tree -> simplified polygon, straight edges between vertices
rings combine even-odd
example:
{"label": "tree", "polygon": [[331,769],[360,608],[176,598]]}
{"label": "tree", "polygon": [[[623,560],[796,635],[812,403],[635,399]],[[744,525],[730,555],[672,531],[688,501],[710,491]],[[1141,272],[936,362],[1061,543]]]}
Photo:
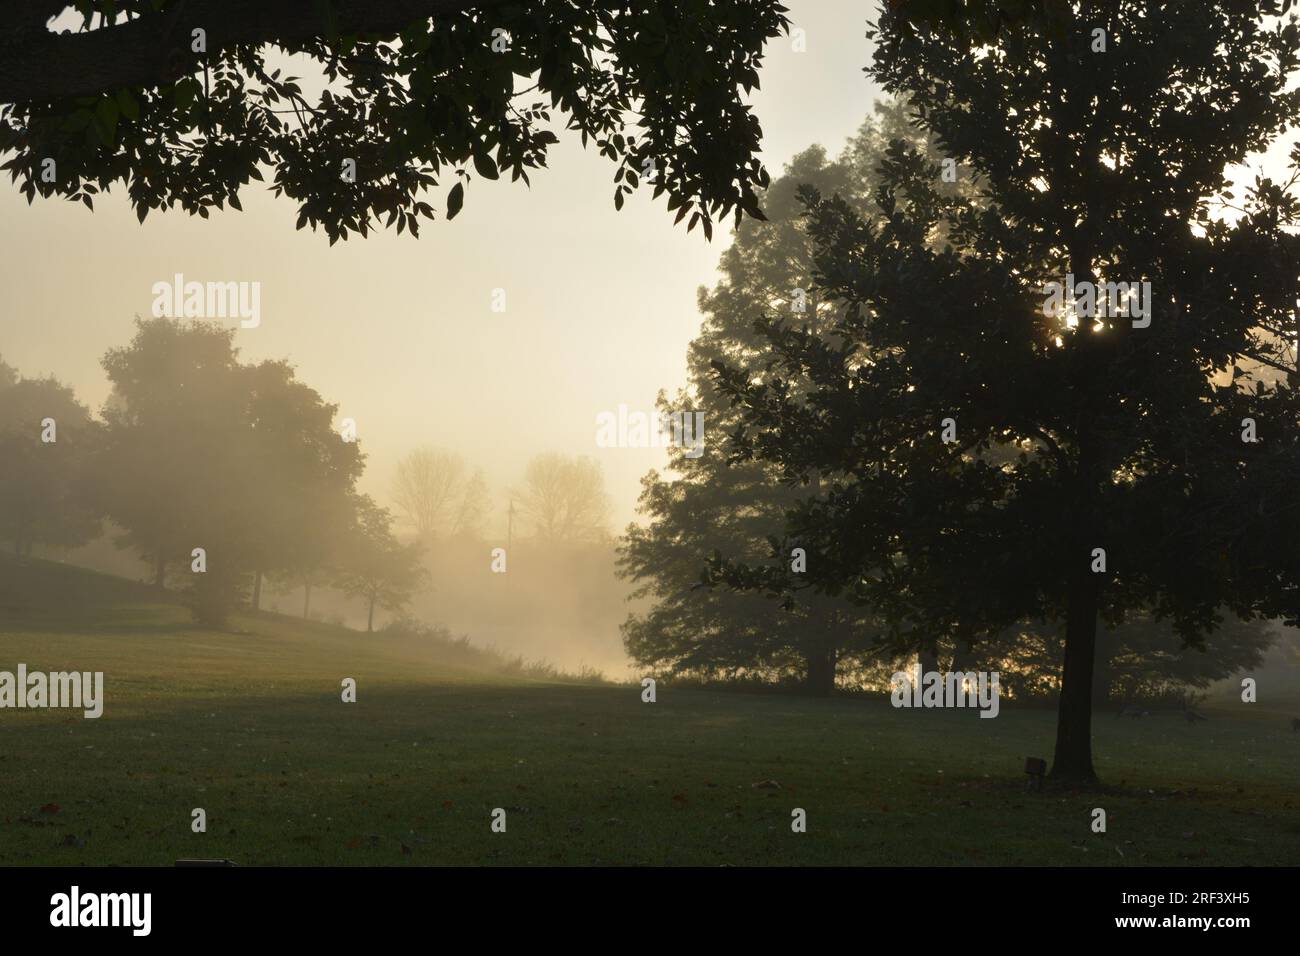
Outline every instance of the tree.
{"label": "tree", "polygon": [[466,483],[455,517],[452,529],[454,535],[475,538],[481,537],[490,508],[487,483],[482,469],[476,469]]}
{"label": "tree", "polygon": [[[208,323],[183,323],[159,319],[136,322],[136,333],[130,345],[108,351],[101,362],[114,389],[102,412],[106,427],[105,441],[95,466],[98,498],[106,515],[123,531],[117,545],[134,550],[154,567],[154,586],[165,588],[167,568],[178,563],[190,564],[194,547],[212,547],[194,524],[217,509],[217,501],[205,500],[204,488],[221,469],[220,446],[239,430],[244,408],[238,399],[236,354],[232,344],[233,332]],[[239,485],[219,482],[214,490],[224,499],[238,493]]]}
{"label": "tree", "polygon": [[125,533],[118,543],[155,562],[155,584],[164,587],[168,565],[182,564],[191,572],[187,592],[200,622],[219,626],[250,579],[255,608],[264,571],[316,572],[350,507],[354,484],[364,461],[355,444],[342,441],[331,425],[337,407],[324,403],[318,393],[297,379],[287,362],[239,363],[232,331],[209,324],[157,319],[138,322],[133,342],[107,354],[103,362],[115,392],[105,408],[106,438],[96,464],[100,499],[106,512]]}
{"label": "tree", "polygon": [[540,541],[547,544],[601,540],[606,536],[610,505],[599,463],[585,456],[568,457],[557,453],[546,453],[534,457],[526,468],[523,488],[514,493],[522,521]]}
{"label": "tree", "polygon": [[480,525],[485,506],[485,484],[480,471],[467,476],[467,464],[459,454],[425,445],[408,453],[398,464],[393,483],[392,498],[421,537],[426,539],[464,531]]}
{"label": "tree", "polygon": [[367,633],[373,632],[375,607],[395,611],[405,606],[415,594],[427,586],[427,574],[421,564],[421,549],[417,541],[403,545],[394,538],[391,531],[392,517],[388,511],[379,507],[367,495],[354,497],[354,524],[350,531],[346,553],[337,583],[338,587],[350,596],[367,600]]}
{"label": "tree", "polygon": [[[1075,782],[1095,781],[1090,730],[1097,628],[1148,610],[1195,647],[1225,616],[1297,615],[1296,507],[1288,503],[1285,475],[1300,469],[1300,422],[1295,355],[1299,204],[1288,184],[1259,179],[1240,200],[1230,195],[1227,166],[1265,148],[1300,116],[1300,94],[1288,89],[1299,37],[1294,18],[1268,29],[1258,19],[1279,5],[1224,1],[1182,7],[1121,3],[1062,5],[1001,29],[987,49],[945,31],[926,32],[884,12],[871,34],[878,44],[870,74],[889,92],[912,97],[918,121],[961,166],[979,175],[986,207],[938,193],[939,169],[902,143],[890,149],[875,199],[884,225],[862,218],[846,202],[807,191],[822,292],[844,305],[834,346],[779,321],[763,323],[774,354],[760,374],[719,363],[719,382],[745,413],[733,453],[778,464],[792,481],[815,471],[829,488],[792,515],[787,532],[819,544],[805,581],[781,568],[715,564],[714,575],[733,584],[848,595],[884,612],[896,646],[913,646],[935,633],[975,642],[1027,620],[1063,622],[1065,641],[1053,778]],[[1247,417],[1269,429],[1259,442],[1242,441]],[[1145,302],[1120,297],[1120,283],[1133,283]],[[796,395],[786,384],[803,376],[816,386]],[[1220,195],[1240,209],[1232,219],[1213,203]],[[941,227],[949,240],[938,252],[926,241]],[[1129,134],[1135,116],[1143,116],[1141,139]],[[1060,310],[1052,296],[1071,281]]]}
{"label": "tree", "polygon": [[284,361],[269,361],[241,368],[247,405],[246,437],[249,441],[250,482],[243,501],[255,517],[249,522],[254,578],[252,608],[259,609],[263,572],[283,570],[296,575],[308,589],[330,556],[350,505],[350,496],[364,466],[364,458],[355,442],[343,442],[333,425],[338,406],[325,403],[317,391],[296,379],[293,367]]}
{"label": "tree", "polygon": [[40,379],[20,378],[14,369],[0,361],[0,482],[0,538],[12,541],[17,558],[29,556],[34,545],[77,546],[100,534],[100,515],[86,495],[88,464],[98,435],[88,409],[76,400],[73,390],[51,377]]}
{"label": "tree", "polygon": [[[668,196],[668,209],[710,235],[714,220],[759,214],[754,191],[768,181],[757,155],[762,130],[741,96],[758,86],[763,45],[789,28],[784,9],[776,0],[600,0],[329,0],[77,0],[78,30],[55,34],[47,24],[70,4],[37,0],[9,13],[0,31],[0,110],[0,153],[15,154],[4,165],[28,198],[60,196],[92,206],[97,194],[122,186],[141,220],[152,210],[178,207],[206,218],[213,207],[240,207],[240,190],[270,166],[274,191],[298,204],[298,226],[322,227],[331,241],[369,232],[379,219],[417,235],[419,219],[435,214],[421,194],[447,185],[446,218],[460,210],[470,167],[482,179],[524,179],[547,162],[553,109],[566,117],[566,126],[616,164],[614,205],[643,183]],[[273,65],[283,54],[312,62],[320,95],[308,99],[301,81]]]}
{"label": "tree", "polygon": [[1188,646],[1168,627],[1152,620],[1150,615],[1138,613],[1121,626],[1099,636],[1094,693],[1094,701],[1153,699],[1184,694],[1190,689],[1205,689],[1215,682],[1258,666],[1278,635],[1265,623],[1229,618],[1203,639],[1199,646]]}
{"label": "tree", "polygon": [[[762,196],[766,221],[744,221],[720,261],[721,281],[711,290],[699,290],[704,329],[689,350],[690,388],[670,401],[661,395],[659,409],[664,416],[700,415],[706,438],[703,454],[691,458],[680,444],[670,448],[671,482],[654,471],[644,478],[639,510],[647,523],[630,526],[619,547],[620,573],[638,584],[633,596],[655,598],[649,611],[630,614],[622,632],[629,655],[640,664],[709,677],[757,674],[780,680],[797,674],[810,694],[830,694],[840,673],[876,664],[878,628],[870,612],[847,601],[804,592],[798,605],[782,610],[763,594],[698,587],[701,569],[712,550],[742,561],[759,561],[770,552],[769,540],[783,529],[785,512],[816,488],[782,485],[778,469],[762,461],[728,462],[720,439],[740,424],[741,417],[714,386],[711,362],[722,360],[747,367],[761,360],[768,343],[754,328],[754,316],[783,314],[818,335],[831,326],[833,303],[818,300],[813,291],[815,245],[805,231],[797,188],[808,183],[843,196],[864,210],[876,180],[876,168],[892,138],[904,138],[931,152],[935,147],[907,120],[902,102],[882,101],[834,161],[818,146],[798,154]],[[952,192],[970,187],[968,183],[952,183]]]}

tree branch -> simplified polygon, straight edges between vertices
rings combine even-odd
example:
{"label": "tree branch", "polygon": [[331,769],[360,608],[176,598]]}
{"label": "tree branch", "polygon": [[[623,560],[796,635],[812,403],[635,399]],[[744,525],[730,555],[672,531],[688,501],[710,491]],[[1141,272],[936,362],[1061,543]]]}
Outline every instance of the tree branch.
{"label": "tree branch", "polygon": [[[192,29],[205,29],[209,57],[238,45],[274,43],[292,45],[324,36],[330,31],[319,0],[190,0],[182,5],[88,32],[56,34],[45,29],[44,20],[16,19],[10,10],[6,26],[0,27],[0,104],[13,104],[99,94],[124,87],[157,85],[169,79],[179,56],[182,63],[198,59],[189,49]],[[343,34],[396,34],[414,23],[431,17],[501,6],[512,0],[332,0],[333,30]]]}

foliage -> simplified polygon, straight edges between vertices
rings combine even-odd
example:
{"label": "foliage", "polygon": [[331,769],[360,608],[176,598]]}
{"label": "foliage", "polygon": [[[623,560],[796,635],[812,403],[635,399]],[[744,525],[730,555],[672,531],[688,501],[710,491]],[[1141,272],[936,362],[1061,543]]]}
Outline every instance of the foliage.
{"label": "foliage", "polygon": [[[716,362],[719,383],[744,412],[733,454],[777,466],[792,483],[818,474],[826,490],[791,516],[788,539],[817,544],[802,581],[783,567],[715,563],[716,579],[740,586],[847,596],[886,615],[892,647],[916,647],[940,634],[977,642],[1026,620],[1065,622],[1065,664],[1054,774],[1093,779],[1089,726],[1096,627],[1147,609],[1194,646],[1217,626],[1225,610],[1244,618],[1297,612],[1296,511],[1285,488],[1300,466],[1300,407],[1287,331],[1293,336],[1300,209],[1288,183],[1255,182],[1234,219],[1215,214],[1214,199],[1229,193],[1227,164],[1264,148],[1300,117],[1300,94],[1287,86],[1297,64],[1295,22],[1264,27],[1254,3],[1222,2],[1186,9],[1125,2],[1071,14],[1063,37],[1032,22],[1002,29],[989,49],[882,14],[871,75],[889,91],[911,97],[918,120],[981,184],[983,204],[939,192],[937,166],[904,142],[891,145],[874,199],[879,215],[865,218],[846,200],[806,190],[822,294],[842,304],[833,342],[774,318],[761,323],[773,352],[761,373]],[[1150,327],[1113,315],[1077,320],[1044,314],[1044,284],[1069,274],[1078,282],[1152,282]],[[1267,425],[1259,444],[1240,440],[1245,417]],[[1095,27],[1108,31],[1107,53],[1091,52]],[[940,438],[947,418],[956,420],[956,441]],[[928,242],[938,227],[949,237],[941,250]],[[1097,547],[1106,551],[1105,572],[1094,571]],[[1145,118],[1140,139],[1129,128],[1139,111]]]}
{"label": "foliage", "polygon": [[[788,29],[784,8],[774,0],[602,0],[596,4],[567,1],[431,0],[423,17],[403,0],[337,0],[228,8],[208,0],[79,0],[80,30],[59,35],[44,26],[66,3],[37,2],[28,14],[9,17],[0,44],[0,150],[13,156],[4,164],[26,198],[60,196],[92,206],[97,195],[121,186],[142,222],[151,210],[181,209],[207,219],[212,208],[240,207],[240,192],[270,169],[272,190],[297,204],[297,227],[323,228],[331,242],[384,225],[418,234],[419,221],[435,215],[424,194],[435,187],[446,194],[446,218],[456,216],[472,178],[523,180],[546,163],[558,122],[615,164],[614,205],[642,185],[667,198],[668,210],[710,235],[714,223],[730,215],[760,216],[754,191],[768,182],[758,154],[761,127],[741,97],[757,87],[764,43]],[[280,64],[288,57],[310,64],[306,76],[290,75]],[[54,181],[42,177],[44,160],[56,161]],[[354,181],[345,180],[345,161],[356,164]]]}

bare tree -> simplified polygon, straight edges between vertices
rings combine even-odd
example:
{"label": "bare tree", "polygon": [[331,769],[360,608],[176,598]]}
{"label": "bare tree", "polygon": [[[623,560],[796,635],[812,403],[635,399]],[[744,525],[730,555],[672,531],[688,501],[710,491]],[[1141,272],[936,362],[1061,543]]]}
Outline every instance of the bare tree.
{"label": "bare tree", "polygon": [[428,446],[411,451],[398,465],[393,485],[393,499],[407,520],[422,537],[438,535],[455,528],[460,519],[467,487],[465,461],[456,453]]}
{"label": "bare tree", "polygon": [[587,457],[569,458],[554,452],[534,457],[526,469],[524,487],[513,494],[519,503],[519,514],[534,535],[545,541],[567,541],[598,540],[608,535],[610,500],[605,491],[603,474],[598,463]]}
{"label": "bare tree", "polygon": [[451,532],[456,535],[481,536],[482,531],[489,508],[488,488],[482,469],[477,469],[465,484],[456,513]]}

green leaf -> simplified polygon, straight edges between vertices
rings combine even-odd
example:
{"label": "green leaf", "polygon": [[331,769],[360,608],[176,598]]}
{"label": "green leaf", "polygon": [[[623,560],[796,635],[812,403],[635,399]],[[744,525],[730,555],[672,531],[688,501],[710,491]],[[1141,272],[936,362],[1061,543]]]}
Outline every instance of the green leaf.
{"label": "green leaf", "polygon": [[197,84],[192,78],[186,77],[176,83],[173,88],[173,99],[178,110],[183,110],[189,107],[194,100],[197,89]]}
{"label": "green leaf", "polygon": [[116,98],[116,102],[121,115],[132,121],[137,121],[140,117],[139,105],[135,98],[129,90],[123,89],[118,91]]}
{"label": "green leaf", "polygon": [[463,200],[464,196],[463,183],[457,182],[449,192],[447,202],[447,220],[454,219],[463,206]]}
{"label": "green leaf", "polygon": [[111,145],[115,138],[116,128],[119,115],[118,107],[114,99],[110,96],[105,96],[99,100],[95,108],[95,119],[105,143]]}
{"label": "green leaf", "polygon": [[473,155],[473,164],[478,173],[485,178],[491,180],[495,180],[499,177],[496,165],[491,156],[484,152],[475,152]]}

